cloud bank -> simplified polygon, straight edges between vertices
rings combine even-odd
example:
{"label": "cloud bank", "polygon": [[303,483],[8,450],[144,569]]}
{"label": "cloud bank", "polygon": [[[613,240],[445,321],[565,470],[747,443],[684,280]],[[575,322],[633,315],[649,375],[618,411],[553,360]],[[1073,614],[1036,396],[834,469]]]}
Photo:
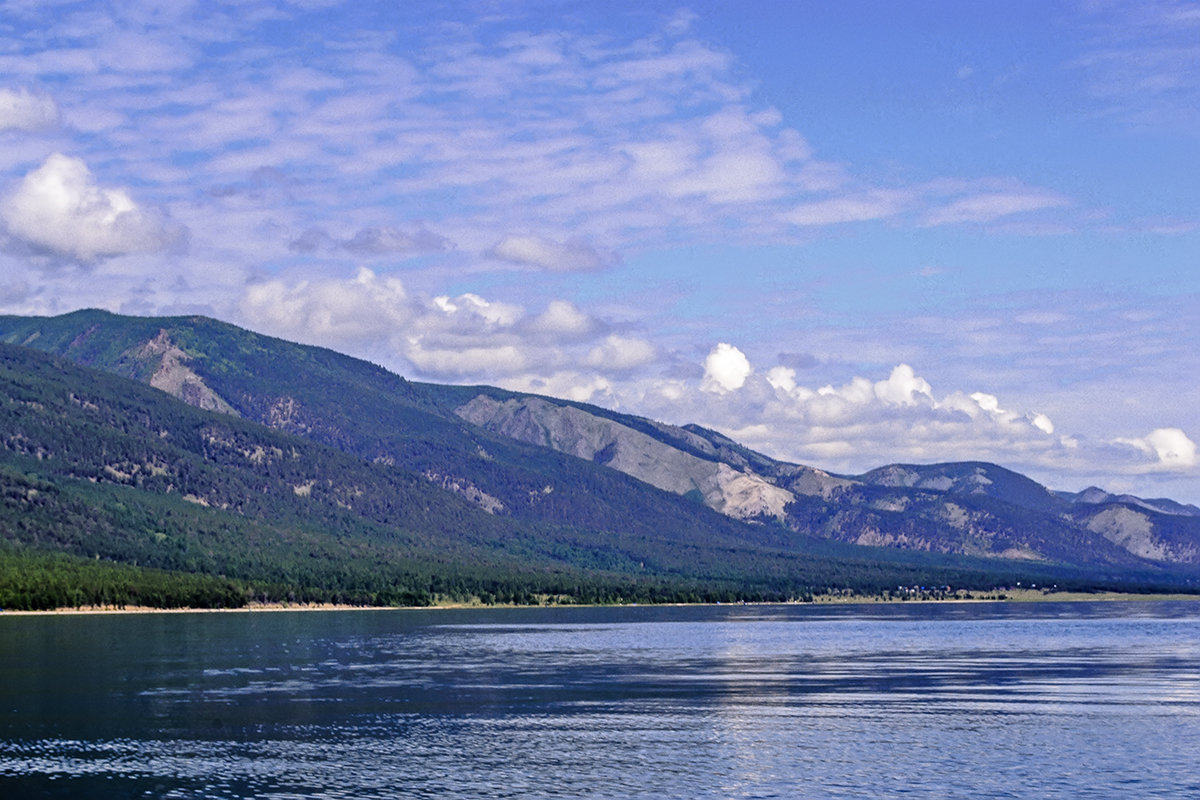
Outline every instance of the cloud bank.
{"label": "cloud bank", "polygon": [[14,191],[0,202],[0,217],[11,235],[37,248],[84,262],[133,253],[160,250],[181,239],[182,231],[157,212],[139,207],[124,189],[99,187],[84,161],[55,153],[38,168],[27,174]]}

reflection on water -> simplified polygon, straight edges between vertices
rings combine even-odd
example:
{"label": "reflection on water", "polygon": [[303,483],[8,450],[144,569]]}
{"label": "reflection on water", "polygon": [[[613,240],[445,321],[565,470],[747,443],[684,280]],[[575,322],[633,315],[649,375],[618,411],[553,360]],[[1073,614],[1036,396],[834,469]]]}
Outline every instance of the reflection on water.
{"label": "reflection on water", "polygon": [[650,608],[34,617],[0,618],[0,791],[6,796],[280,798],[465,797],[1185,797],[1200,793],[1200,603]]}

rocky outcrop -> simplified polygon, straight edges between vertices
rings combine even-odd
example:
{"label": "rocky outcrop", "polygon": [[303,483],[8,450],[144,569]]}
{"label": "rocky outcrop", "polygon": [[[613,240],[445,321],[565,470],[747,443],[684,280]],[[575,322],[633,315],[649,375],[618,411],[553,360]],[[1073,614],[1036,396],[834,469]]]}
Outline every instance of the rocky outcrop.
{"label": "rocky outcrop", "polygon": [[156,338],[139,347],[135,356],[142,361],[158,359],[159,365],[149,380],[150,385],[166,392],[193,406],[206,410],[240,416],[228,402],[206,384],[203,379],[185,364],[192,358],[171,341],[168,333],[164,328]]}
{"label": "rocky outcrop", "polygon": [[1092,517],[1087,523],[1087,528],[1137,556],[1157,561],[1171,561],[1176,559],[1168,547],[1154,536],[1153,523],[1148,515],[1124,506],[1114,506],[1105,509]]}
{"label": "rocky outcrop", "polygon": [[483,491],[466,479],[445,475],[429,470],[424,473],[425,478],[442,488],[457,494],[491,514],[503,513],[506,509],[502,501],[495,497]]}
{"label": "rocky outcrop", "polygon": [[[741,519],[766,517],[783,518],[785,506],[794,499],[794,494],[761,476],[717,460],[686,451],[611,419],[568,405],[559,405],[538,397],[524,397],[501,400],[482,394],[455,410],[461,418],[494,432],[525,442],[544,446],[613,468],[665,491],[683,495],[698,493],[706,505],[729,516]],[[710,442],[688,431],[659,425],[672,438],[689,443],[706,455],[713,447]]]}

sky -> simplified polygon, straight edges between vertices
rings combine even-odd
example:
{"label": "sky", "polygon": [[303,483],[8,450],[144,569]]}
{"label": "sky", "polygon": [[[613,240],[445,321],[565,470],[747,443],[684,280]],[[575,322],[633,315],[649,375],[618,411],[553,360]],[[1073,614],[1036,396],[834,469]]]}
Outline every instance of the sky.
{"label": "sky", "polygon": [[365,357],[413,380],[493,385],[578,400],[671,423],[707,425],[774,457],[851,475],[894,462],[993,461],[1062,491],[1089,487],[1200,504],[1200,1],[1186,0],[811,0],[355,2],[80,2],[0,0],[0,313],[49,316],[91,306],[134,315],[205,314],[268,334]]}

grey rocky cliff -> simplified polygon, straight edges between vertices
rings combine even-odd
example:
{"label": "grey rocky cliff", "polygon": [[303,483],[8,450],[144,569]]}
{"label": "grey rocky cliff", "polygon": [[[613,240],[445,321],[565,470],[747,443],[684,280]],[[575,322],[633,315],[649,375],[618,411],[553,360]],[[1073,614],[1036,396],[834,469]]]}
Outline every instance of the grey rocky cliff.
{"label": "grey rocky cliff", "polygon": [[[741,519],[765,517],[784,518],[784,507],[795,498],[794,494],[760,475],[737,468],[721,461],[694,455],[613,420],[567,405],[559,405],[537,397],[528,397],[500,400],[482,394],[455,410],[461,418],[494,432],[525,442],[544,446],[610,467],[664,490],[677,494],[698,492],[708,506],[726,515]],[[696,434],[677,428],[669,430],[673,436],[691,443],[701,451],[712,450],[712,444]]]}

